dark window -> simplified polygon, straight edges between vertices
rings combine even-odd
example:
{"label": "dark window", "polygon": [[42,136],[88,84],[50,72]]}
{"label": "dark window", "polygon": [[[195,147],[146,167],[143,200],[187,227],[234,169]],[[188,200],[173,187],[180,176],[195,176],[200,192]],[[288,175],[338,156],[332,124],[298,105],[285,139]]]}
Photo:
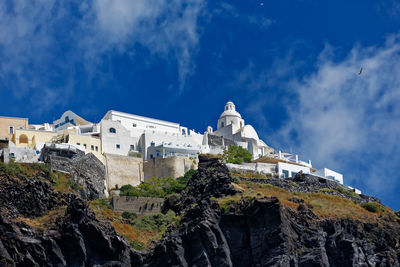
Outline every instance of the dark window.
{"label": "dark window", "polygon": [[119,149],[120,149],[120,144],[116,144],[116,148]]}
{"label": "dark window", "polygon": [[153,146],[155,146],[155,144],[153,140],[150,145]]}
{"label": "dark window", "polygon": [[289,171],[285,170],[283,170],[283,174],[284,178],[288,178],[289,176]]}
{"label": "dark window", "polygon": [[296,177],[294,176],[298,173],[296,172],[291,172],[291,177]]}
{"label": "dark window", "polygon": [[77,143],[77,145],[80,145],[80,143]]}
{"label": "dark window", "polygon": [[221,128],[224,127],[224,122],[221,122]]}
{"label": "dark window", "polygon": [[130,150],[134,150],[135,146],[134,148],[134,145],[130,145]]}
{"label": "dark window", "polygon": [[86,150],[87,146],[86,144],[85,144],[82,145],[85,147]]}
{"label": "dark window", "polygon": [[91,145],[91,150],[94,151],[94,147],[95,146]]}
{"label": "dark window", "polygon": [[134,122],[133,127],[137,127],[137,126]]}
{"label": "dark window", "polygon": [[97,147],[96,145],[95,150],[98,151],[98,146]]}
{"label": "dark window", "polygon": [[9,134],[14,134],[14,128],[15,127],[11,126],[9,128]]}
{"label": "dark window", "polygon": [[116,133],[116,129],[114,128],[109,128],[109,132],[112,133]]}

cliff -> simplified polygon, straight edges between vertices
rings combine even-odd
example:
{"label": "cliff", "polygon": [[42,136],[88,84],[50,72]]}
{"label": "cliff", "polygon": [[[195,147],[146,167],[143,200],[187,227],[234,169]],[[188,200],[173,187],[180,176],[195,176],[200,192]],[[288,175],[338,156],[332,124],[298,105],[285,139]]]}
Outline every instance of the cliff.
{"label": "cliff", "polygon": [[[372,198],[353,194],[335,183],[330,183],[311,176],[300,174],[293,179],[253,178],[236,174],[233,178],[219,157],[200,156],[199,168],[189,181],[187,186],[180,195],[173,195],[165,200],[164,211],[173,210],[180,219],[176,224],[171,224],[160,239],[156,240],[144,251],[138,253],[112,226],[97,215],[84,200],[79,198],[72,192],[55,192],[57,185],[49,180],[49,173],[39,170],[26,177],[18,172],[0,172],[0,209],[0,266],[119,266],[400,266],[400,219],[395,213]],[[25,191],[26,201],[19,200]]]}

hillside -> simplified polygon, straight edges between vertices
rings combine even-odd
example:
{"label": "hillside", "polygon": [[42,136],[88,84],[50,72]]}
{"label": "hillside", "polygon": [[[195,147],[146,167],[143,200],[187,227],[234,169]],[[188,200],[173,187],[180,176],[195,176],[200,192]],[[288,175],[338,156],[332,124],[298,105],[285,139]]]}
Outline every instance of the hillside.
{"label": "hillside", "polygon": [[164,204],[164,214],[140,218],[127,218],[111,211],[107,200],[86,201],[76,195],[82,188],[63,173],[51,173],[44,165],[23,165],[13,164],[0,166],[0,266],[120,266],[366,266],[400,266],[400,219],[393,210],[380,204],[379,200],[363,195],[359,196],[335,183],[299,173],[294,179],[281,179],[252,174],[230,173],[219,157],[201,155],[199,169],[192,177],[181,194],[169,195]]}

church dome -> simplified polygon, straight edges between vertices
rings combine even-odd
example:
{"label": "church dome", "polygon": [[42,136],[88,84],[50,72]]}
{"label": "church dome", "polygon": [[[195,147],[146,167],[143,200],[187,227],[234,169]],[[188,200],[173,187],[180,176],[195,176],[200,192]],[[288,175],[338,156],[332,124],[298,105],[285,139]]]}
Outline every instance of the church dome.
{"label": "church dome", "polygon": [[258,140],[259,140],[258,134],[257,133],[254,128],[250,125],[245,125],[241,131],[242,133],[242,137],[251,138]]}
{"label": "church dome", "polygon": [[235,117],[242,118],[240,114],[236,111],[234,103],[230,101],[228,101],[225,106],[225,110],[224,111],[220,116],[220,118],[226,117],[227,116],[231,116]]}

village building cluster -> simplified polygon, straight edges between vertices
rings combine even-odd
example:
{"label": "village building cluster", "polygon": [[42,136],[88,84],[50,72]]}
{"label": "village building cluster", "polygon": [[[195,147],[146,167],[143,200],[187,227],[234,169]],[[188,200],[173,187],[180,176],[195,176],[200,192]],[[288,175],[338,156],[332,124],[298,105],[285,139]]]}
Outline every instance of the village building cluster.
{"label": "village building cluster", "polygon": [[215,131],[209,125],[204,133],[200,133],[176,123],[112,110],[108,111],[100,122],[93,123],[88,121],[71,111],[67,111],[58,119],[52,123],[36,124],[29,124],[28,118],[0,117],[0,155],[3,161],[13,160],[19,162],[37,162],[42,160],[41,153],[43,147],[53,145],[62,149],[92,153],[105,165],[107,174],[106,188],[110,189],[120,185],[128,184],[137,185],[154,176],[165,176],[178,177],[183,175],[189,169],[197,168],[197,156],[201,153],[222,154],[229,146],[236,145],[248,150],[252,156],[254,162],[243,164],[227,164],[228,168],[235,170],[252,171],[284,177],[292,177],[300,171],[336,181],[343,184],[343,174],[325,168],[318,170],[313,168],[310,161],[300,161],[298,156],[275,150],[260,139],[255,129],[244,121],[233,102],[229,101],[225,105],[224,109],[217,122],[217,127]]}

